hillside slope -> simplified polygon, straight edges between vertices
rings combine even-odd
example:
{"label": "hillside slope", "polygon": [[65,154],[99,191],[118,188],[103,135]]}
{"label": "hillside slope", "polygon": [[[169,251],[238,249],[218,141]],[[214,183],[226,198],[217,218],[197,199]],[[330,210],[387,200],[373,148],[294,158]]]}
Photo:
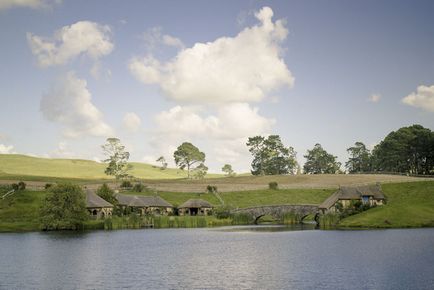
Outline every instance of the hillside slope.
{"label": "hillside slope", "polygon": [[[57,159],[39,158],[22,155],[12,154],[0,154],[0,178],[14,176],[30,176],[49,177],[66,178],[89,179],[105,179],[110,178],[104,172],[106,165],[95,161],[74,159]],[[161,170],[157,167],[148,164],[132,162],[133,168],[131,172],[134,177],[149,179],[163,179],[186,178],[186,172],[181,170],[173,169],[169,168],[165,170]]]}

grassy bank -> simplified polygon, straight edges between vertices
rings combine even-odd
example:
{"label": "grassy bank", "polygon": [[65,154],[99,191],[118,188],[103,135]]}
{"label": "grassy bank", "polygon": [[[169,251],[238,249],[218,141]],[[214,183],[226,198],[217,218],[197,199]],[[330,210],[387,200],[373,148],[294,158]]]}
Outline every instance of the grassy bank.
{"label": "grassy bank", "polygon": [[[289,189],[273,190],[266,189],[262,190],[243,191],[219,193],[226,205],[236,208],[241,208],[264,205],[293,204],[320,204],[325,199],[333,193],[334,189]],[[200,194],[196,193],[170,192],[162,192],[158,194],[166,200],[176,206],[192,198],[200,198],[205,200],[218,207],[220,203],[214,194],[204,193]],[[152,195],[152,192],[144,192],[140,193],[134,192],[129,192],[129,194],[142,195]]]}
{"label": "grassy bank", "polygon": [[430,182],[425,182],[390,184],[383,185],[382,188],[387,198],[387,205],[377,207],[353,216],[348,217],[342,220],[338,225],[341,227],[376,228],[394,228],[417,227],[434,227],[434,181]]}

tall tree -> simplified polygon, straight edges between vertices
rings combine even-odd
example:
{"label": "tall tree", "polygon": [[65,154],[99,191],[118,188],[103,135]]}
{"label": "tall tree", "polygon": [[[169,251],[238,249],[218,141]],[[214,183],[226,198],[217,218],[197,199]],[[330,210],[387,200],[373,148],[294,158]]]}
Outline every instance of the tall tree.
{"label": "tall tree", "polygon": [[267,138],[260,136],[249,137],[247,144],[249,150],[253,156],[252,167],[251,173],[254,175],[266,175],[289,174],[294,174],[297,167],[296,153],[292,147],[285,147],[283,144],[279,135],[271,135]]}
{"label": "tall tree", "polygon": [[396,131],[393,131],[386,136],[373,150],[373,166],[376,171],[385,171],[427,175],[426,174],[434,174],[434,134],[431,130],[420,125],[414,125],[407,127],[403,127]]}
{"label": "tall tree", "polygon": [[321,144],[317,143],[312,150],[307,150],[307,154],[303,156],[307,159],[304,165],[304,172],[310,174],[334,174],[338,172],[342,163],[336,161],[337,157],[330,154],[322,148]]}
{"label": "tall tree", "polygon": [[235,173],[230,164],[226,164],[222,167],[222,171],[229,177],[231,177],[235,175]]}
{"label": "tall tree", "polygon": [[353,147],[346,149],[350,156],[348,161],[346,162],[345,166],[348,170],[349,173],[354,173],[367,172],[371,171],[371,155],[370,151],[366,148],[365,144],[361,142],[356,142]]}
{"label": "tall tree", "polygon": [[130,158],[130,153],[125,150],[125,146],[121,144],[120,140],[117,138],[109,138],[106,140],[106,144],[102,145],[102,150],[103,148],[104,153],[108,158],[103,161],[109,164],[104,172],[108,175],[114,176],[118,180],[124,178],[128,176],[128,171],[132,169],[132,165],[128,164],[129,156]]}
{"label": "tall tree", "polygon": [[187,168],[188,178],[190,178],[190,173],[191,169],[193,169],[194,164],[199,163],[203,164],[204,161],[205,163],[205,153],[201,152],[197,147],[192,144],[188,142],[183,142],[177,149],[174,153],[174,157],[176,165],[181,169],[183,170],[183,169]]}
{"label": "tall tree", "polygon": [[192,174],[193,178],[198,179],[202,179],[206,176],[208,169],[208,168],[204,163],[200,163],[198,166],[193,169],[192,170]]}

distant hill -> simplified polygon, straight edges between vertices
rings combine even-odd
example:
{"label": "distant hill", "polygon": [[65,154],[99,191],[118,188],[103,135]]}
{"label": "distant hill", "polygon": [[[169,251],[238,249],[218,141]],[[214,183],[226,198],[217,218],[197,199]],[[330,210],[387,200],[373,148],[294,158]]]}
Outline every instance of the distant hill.
{"label": "distant hill", "polygon": [[[13,154],[0,154],[0,178],[11,176],[30,176],[47,177],[66,178],[89,179],[106,179],[110,178],[104,172],[107,165],[90,160],[70,159],[58,159],[40,158],[23,155]],[[186,178],[186,172],[178,169],[168,168],[164,170],[152,165],[142,163],[132,162],[133,168],[130,172],[134,177],[148,179],[173,179]],[[217,176],[214,173],[207,177]]]}

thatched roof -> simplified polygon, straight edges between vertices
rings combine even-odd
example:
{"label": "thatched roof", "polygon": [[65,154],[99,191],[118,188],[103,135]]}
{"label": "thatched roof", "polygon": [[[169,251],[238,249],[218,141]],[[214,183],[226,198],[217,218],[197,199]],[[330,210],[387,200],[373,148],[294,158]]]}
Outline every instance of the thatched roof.
{"label": "thatched roof", "polygon": [[160,197],[158,196],[140,196],[132,195],[118,194],[115,196],[118,201],[120,205],[124,206],[137,207],[173,207],[172,205]]}
{"label": "thatched roof", "polygon": [[368,196],[372,197],[377,200],[380,200],[385,198],[383,193],[379,184],[375,185],[371,185],[354,187],[343,187],[339,188],[339,190],[334,193],[321,204],[319,206],[320,209],[328,209],[334,205],[338,200],[360,200],[364,196]]}
{"label": "thatched roof", "polygon": [[86,207],[89,208],[106,208],[111,207],[112,209],[113,205],[112,204],[103,199],[92,191],[90,190],[86,190]]}
{"label": "thatched roof", "polygon": [[213,208],[213,205],[206,201],[201,199],[189,199],[189,200],[180,205],[178,208]]}

